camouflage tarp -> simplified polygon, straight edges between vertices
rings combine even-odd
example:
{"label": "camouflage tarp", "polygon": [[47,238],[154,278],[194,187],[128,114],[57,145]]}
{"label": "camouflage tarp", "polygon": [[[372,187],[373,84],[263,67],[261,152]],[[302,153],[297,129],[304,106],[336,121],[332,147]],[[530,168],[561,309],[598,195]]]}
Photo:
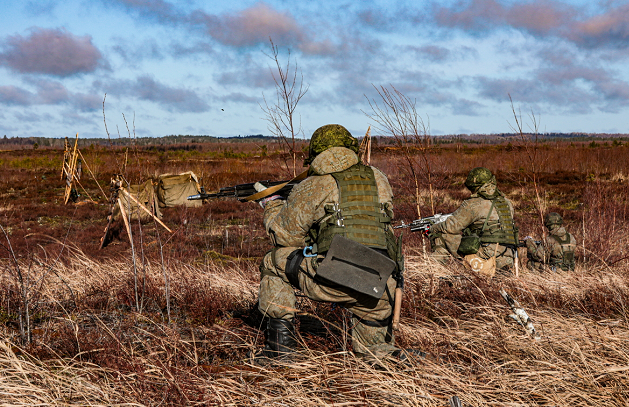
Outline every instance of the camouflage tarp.
{"label": "camouflage tarp", "polygon": [[197,176],[191,171],[180,174],[165,174],[158,177],[156,190],[160,208],[171,207],[179,205],[184,205],[190,207],[195,207],[203,205],[201,200],[187,200],[188,196],[200,193],[200,189]]}
{"label": "camouflage tarp", "polygon": [[[136,202],[127,195],[124,191],[128,192],[133,198],[139,202],[154,215],[161,219],[162,216],[154,186],[153,181],[150,179],[139,185],[132,185],[127,189],[120,192],[119,197],[121,202],[124,207],[125,211],[129,213],[132,219],[138,219],[138,215],[141,221],[146,221],[151,219],[151,216],[147,212],[140,208]],[[117,206],[115,210],[115,215],[121,212]]]}

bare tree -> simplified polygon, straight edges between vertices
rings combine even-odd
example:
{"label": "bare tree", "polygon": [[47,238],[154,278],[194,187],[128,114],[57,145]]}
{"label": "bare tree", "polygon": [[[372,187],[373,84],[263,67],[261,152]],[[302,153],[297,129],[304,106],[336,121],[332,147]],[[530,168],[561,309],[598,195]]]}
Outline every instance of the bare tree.
{"label": "bare tree", "polygon": [[295,111],[300,100],[307,93],[309,86],[304,84],[303,80],[303,76],[296,63],[292,67],[290,59],[290,50],[288,50],[288,56],[285,65],[280,61],[279,49],[270,38],[271,54],[264,53],[275,63],[276,73],[272,67],[271,72],[275,83],[276,97],[275,103],[270,104],[264,96],[264,106],[260,105],[265,115],[268,122],[268,130],[279,139],[283,146],[289,154],[292,160],[292,175],[296,176],[296,163],[298,153],[296,143],[296,136],[303,132],[301,126],[301,120],[296,118]]}
{"label": "bare tree", "polygon": [[429,194],[429,202],[433,215],[435,211],[435,203],[434,190],[435,174],[433,170],[433,163],[429,154],[432,147],[429,122],[424,120],[416,111],[416,100],[408,97],[391,85],[389,89],[383,86],[379,87],[374,86],[380,98],[380,103],[374,99],[367,98],[372,111],[371,113],[364,113],[375,122],[374,127],[384,135],[389,135],[393,137],[397,147],[402,153],[405,162],[400,166],[401,172],[413,180],[414,192],[417,215],[421,217],[420,201],[421,193],[420,181],[425,181],[428,186]]}
{"label": "bare tree", "polygon": [[539,217],[542,233],[545,237],[546,233],[544,226],[544,214],[547,208],[546,196],[542,197],[539,186],[539,179],[542,168],[546,160],[541,156],[539,146],[539,122],[532,109],[529,115],[529,121],[528,125],[530,133],[523,130],[523,121],[520,109],[515,108],[510,94],[508,94],[515,123],[514,125],[509,124],[512,131],[519,136],[523,144],[526,155],[527,164],[528,168],[525,172],[526,179],[532,183],[535,194],[533,204]]}

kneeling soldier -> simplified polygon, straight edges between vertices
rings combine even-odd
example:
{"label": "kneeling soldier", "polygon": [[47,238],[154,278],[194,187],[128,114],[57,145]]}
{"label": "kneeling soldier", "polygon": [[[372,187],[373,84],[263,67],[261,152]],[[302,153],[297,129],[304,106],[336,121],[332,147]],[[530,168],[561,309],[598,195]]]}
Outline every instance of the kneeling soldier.
{"label": "kneeling soldier", "polygon": [[441,263],[445,263],[451,255],[458,259],[462,255],[474,254],[485,260],[496,256],[496,268],[505,270],[513,265],[518,242],[517,231],[513,218],[513,205],[497,187],[495,176],[487,168],[479,167],[471,170],[465,182],[465,186],[469,189],[472,194],[448,219],[432,226],[429,235],[433,252],[432,257]]}
{"label": "kneeling soldier", "polygon": [[575,264],[574,254],[576,247],[576,240],[574,236],[567,231],[563,226],[563,219],[557,212],[552,212],[545,215],[544,223],[550,234],[541,243],[536,243],[531,237],[525,238],[530,267],[541,271],[548,265],[553,272],[558,268],[565,271],[574,270]]}
{"label": "kneeling soldier", "polygon": [[395,277],[401,274],[403,263],[400,244],[394,235],[390,224],[393,216],[391,187],[386,176],[376,168],[362,164],[358,156],[358,142],[343,126],[332,124],[317,129],[311,138],[306,165],[310,164],[307,178],[296,186],[285,201],[276,196],[266,198],[260,202],[264,209],[264,224],[274,247],[264,258],[260,267],[261,277],[259,296],[259,309],[267,319],[264,349],[255,355],[254,362],[263,364],[265,359],[288,355],[296,350],[294,319],[296,300],[294,288],[298,288],[312,300],[337,303],[352,312],[352,343],[354,352],[360,356],[382,357],[394,355],[402,358],[407,355],[395,346],[391,325],[392,307],[396,285]]}

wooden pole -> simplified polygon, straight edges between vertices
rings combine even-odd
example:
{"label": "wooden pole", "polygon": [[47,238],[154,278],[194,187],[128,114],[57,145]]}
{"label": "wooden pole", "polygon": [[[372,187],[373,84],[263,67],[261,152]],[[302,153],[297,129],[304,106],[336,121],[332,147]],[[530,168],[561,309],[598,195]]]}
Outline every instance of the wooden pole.
{"label": "wooden pole", "polygon": [[139,207],[147,213],[161,225],[167,230],[172,233],[172,230],[170,229],[158,218],[148,209],[134,197],[125,189],[121,189],[124,194],[130,199],[134,201]]}
{"label": "wooden pole", "polygon": [[403,294],[403,290],[401,287],[397,287],[395,291],[395,297],[393,313],[392,324],[392,329],[395,331],[399,330],[399,326],[401,311],[401,307]]}

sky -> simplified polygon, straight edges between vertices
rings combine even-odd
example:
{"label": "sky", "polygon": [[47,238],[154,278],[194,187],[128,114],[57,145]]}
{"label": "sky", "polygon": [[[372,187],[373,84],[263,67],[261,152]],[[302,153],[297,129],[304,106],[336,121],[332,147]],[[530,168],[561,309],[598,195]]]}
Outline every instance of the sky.
{"label": "sky", "polygon": [[255,1],[147,0],[0,0],[0,137],[95,137],[158,137],[175,134],[230,136],[260,134],[271,135],[263,108],[276,102],[275,81],[277,74],[270,41],[277,47],[280,64],[290,63],[307,90],[294,111],[306,139],[320,126],[338,122],[360,137],[374,121],[372,105],[382,103],[378,89],[394,89],[410,99],[432,135],[512,132],[515,125],[512,107],[520,114],[525,131],[537,126],[540,132],[629,133],[629,1],[551,0],[334,1],[320,0],[315,2],[280,0]]}

